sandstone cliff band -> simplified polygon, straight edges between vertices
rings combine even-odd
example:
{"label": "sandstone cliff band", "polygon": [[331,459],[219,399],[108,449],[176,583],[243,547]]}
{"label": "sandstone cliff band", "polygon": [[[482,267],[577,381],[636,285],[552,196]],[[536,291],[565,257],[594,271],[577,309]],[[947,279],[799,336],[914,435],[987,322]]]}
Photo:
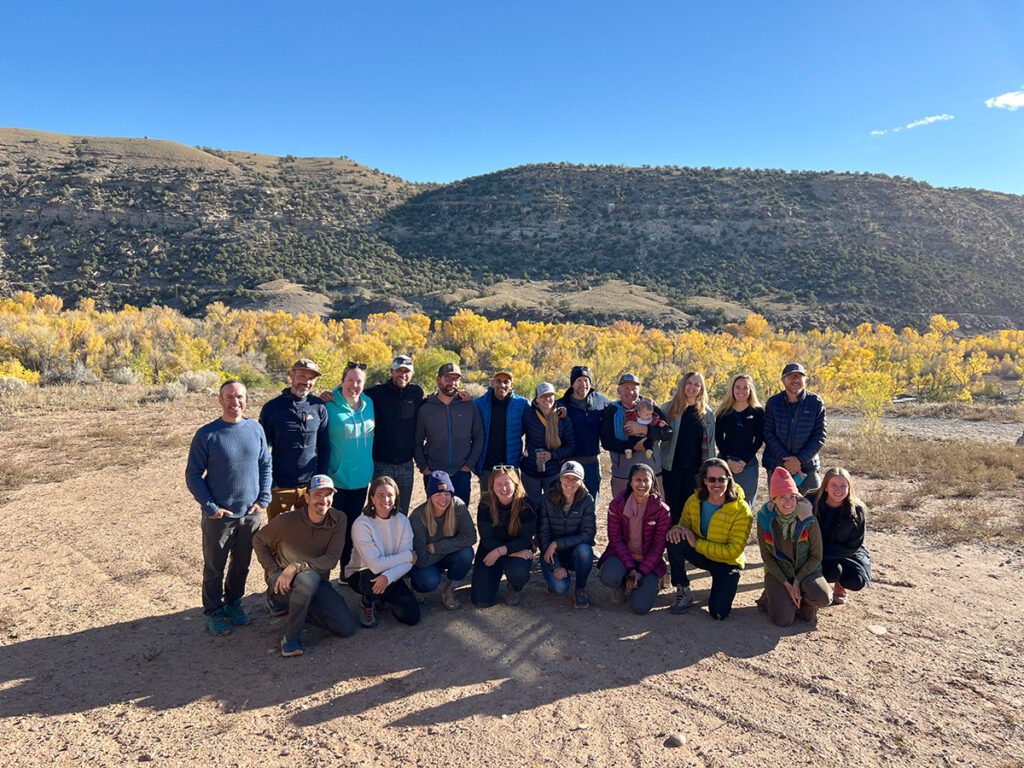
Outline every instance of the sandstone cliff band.
{"label": "sandstone cliff band", "polygon": [[[218,395],[221,416],[197,430],[187,458],[186,484],[200,507],[203,550],[202,602],[209,632],[224,636],[252,621],[241,602],[253,551],[265,574],[267,612],[287,618],[279,649],[285,658],[303,654],[303,631],[310,623],[342,638],[387,619],[411,626],[419,622],[424,594],[437,592],[444,610],[463,609],[457,589],[469,581],[468,599],[476,608],[523,603],[529,581],[538,580],[548,594],[579,610],[590,608],[592,575],[608,588],[606,602],[645,615],[669,586],[669,614],[685,613],[698,604],[690,582],[692,572],[707,571],[711,590],[702,600],[712,620],[727,620],[732,609],[752,528],[760,551],[765,588],[756,603],[773,623],[816,622],[818,609],[841,604],[871,583],[871,558],[865,546],[866,511],[849,472],[839,466],[822,470],[819,456],[828,435],[824,402],[806,387],[807,370],[792,362],[781,371],[782,390],[761,404],[750,375],[735,375],[722,402],[713,408],[700,372],[685,373],[668,402],[657,404],[642,394],[643,382],[629,371],[620,375],[614,401],[595,391],[589,367],[577,364],[561,397],[551,383],[540,383],[529,399],[515,393],[511,370],[494,370],[486,393],[472,400],[462,389],[462,370],[453,362],[439,367],[431,394],[412,383],[414,362],[398,354],[387,380],[366,388],[366,365],[350,361],[334,391],[312,394],[321,372],[313,359],[297,359],[288,372],[288,386],[263,406],[258,422],[246,418],[247,392],[242,381],[225,381]],[[602,450],[609,453],[611,500],[600,500]],[[427,501],[410,510],[415,478],[423,483]],[[608,546],[596,554],[599,508]],[[474,476],[481,492],[474,514],[469,505]],[[344,595],[354,597],[355,617]]]}

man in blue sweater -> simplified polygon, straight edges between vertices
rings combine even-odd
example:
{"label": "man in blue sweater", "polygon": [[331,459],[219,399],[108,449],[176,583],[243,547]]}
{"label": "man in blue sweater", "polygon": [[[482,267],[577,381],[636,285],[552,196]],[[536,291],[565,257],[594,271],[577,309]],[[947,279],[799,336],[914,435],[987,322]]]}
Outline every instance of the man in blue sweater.
{"label": "man in blue sweater", "polygon": [[193,437],[186,468],[186,485],[200,506],[204,562],[202,597],[208,628],[215,635],[230,634],[232,625],[239,626],[249,623],[250,619],[240,604],[244,591],[252,554],[252,537],[259,527],[263,512],[271,498],[271,458],[263,430],[257,422],[243,417],[247,402],[246,386],[241,381],[231,380],[222,384],[218,400],[223,412],[220,418],[200,428]]}
{"label": "man in blue sweater", "polygon": [[769,478],[777,466],[784,466],[793,477],[801,493],[805,494],[820,485],[820,463],[819,454],[828,435],[824,402],[819,396],[806,390],[806,371],[801,363],[788,363],[782,371],[784,390],[771,396],[765,404],[763,463]]}
{"label": "man in blue sweater", "polygon": [[326,407],[323,400],[310,393],[321,371],[313,360],[303,358],[296,361],[287,373],[289,386],[282,390],[281,394],[265,403],[260,413],[259,422],[263,428],[268,445],[272,451],[272,499],[267,511],[268,521],[285,511],[305,506],[306,488],[313,474],[326,474],[330,448]]}

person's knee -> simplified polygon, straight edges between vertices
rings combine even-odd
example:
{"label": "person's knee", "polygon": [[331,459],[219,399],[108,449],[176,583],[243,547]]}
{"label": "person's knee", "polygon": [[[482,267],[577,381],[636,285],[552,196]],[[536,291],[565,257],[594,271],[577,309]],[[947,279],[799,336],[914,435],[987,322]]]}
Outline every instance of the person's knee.
{"label": "person's knee", "polygon": [[619,569],[605,567],[599,569],[598,576],[602,584],[610,588],[614,588],[620,586],[622,582],[623,574],[619,572]]}
{"label": "person's knee", "polygon": [[644,615],[650,612],[653,606],[653,600],[644,595],[638,591],[634,591],[630,600],[630,608],[635,615]]}
{"label": "person's knee", "polygon": [[292,581],[292,590],[313,593],[318,589],[322,580],[320,575],[317,571],[311,570],[306,570],[295,575]]}
{"label": "person's knee", "polygon": [[421,616],[419,605],[413,600],[407,605],[403,605],[401,610],[395,610],[395,617],[399,622],[408,626],[413,626],[419,623]]}
{"label": "person's knee", "polygon": [[569,589],[569,579],[551,579],[548,585],[552,592],[557,595],[566,595]]}
{"label": "person's knee", "polygon": [[866,584],[866,580],[863,575],[855,572],[847,572],[838,582],[846,589],[850,591],[859,591],[865,588]]}
{"label": "person's knee", "polygon": [[427,567],[420,569],[414,568],[410,575],[410,579],[412,587],[416,592],[424,593],[428,593],[437,589],[441,582],[442,578],[439,570]]}

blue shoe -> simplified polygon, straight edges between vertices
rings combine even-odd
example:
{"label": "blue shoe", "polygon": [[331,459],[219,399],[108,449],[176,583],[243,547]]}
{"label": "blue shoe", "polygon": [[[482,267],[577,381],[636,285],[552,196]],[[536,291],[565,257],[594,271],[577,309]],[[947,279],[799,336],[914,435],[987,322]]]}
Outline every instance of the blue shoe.
{"label": "blue shoe", "polygon": [[289,605],[276,601],[269,593],[266,598],[266,607],[271,617],[278,617],[286,615],[289,613]]}
{"label": "blue shoe", "polygon": [[206,615],[207,623],[208,628],[211,634],[218,636],[223,635],[227,635],[231,633],[231,621],[225,613],[223,608],[219,609]]}
{"label": "blue shoe", "polygon": [[223,608],[224,613],[233,625],[238,626],[243,626],[251,623],[251,619],[247,613],[240,604],[240,601],[236,600],[225,604]]}
{"label": "blue shoe", "polygon": [[288,642],[287,637],[283,637],[280,644],[281,657],[293,657],[302,655],[304,650],[300,637]]}

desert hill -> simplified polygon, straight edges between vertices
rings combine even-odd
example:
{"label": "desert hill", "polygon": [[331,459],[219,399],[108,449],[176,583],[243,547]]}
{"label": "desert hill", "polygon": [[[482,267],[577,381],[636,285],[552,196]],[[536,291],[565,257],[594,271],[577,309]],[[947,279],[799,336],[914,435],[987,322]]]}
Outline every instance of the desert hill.
{"label": "desert hill", "polygon": [[507,317],[603,322],[624,316],[655,325],[719,324],[755,309],[780,326],[853,326],[865,321],[920,325],[938,311],[974,331],[1024,323],[1024,197],[970,189],[941,189],[909,179],[865,174],[704,168],[591,166],[556,164],[524,166],[446,184],[414,184],[343,158],[297,158],[189,147],[155,139],[79,137],[0,127],[0,291],[53,292],[71,302],[90,295],[102,306],[168,304],[196,314],[213,299],[241,307],[266,305],[268,284],[299,287],[274,293],[274,306],[299,309],[354,315],[390,309],[443,314],[462,305]]}

